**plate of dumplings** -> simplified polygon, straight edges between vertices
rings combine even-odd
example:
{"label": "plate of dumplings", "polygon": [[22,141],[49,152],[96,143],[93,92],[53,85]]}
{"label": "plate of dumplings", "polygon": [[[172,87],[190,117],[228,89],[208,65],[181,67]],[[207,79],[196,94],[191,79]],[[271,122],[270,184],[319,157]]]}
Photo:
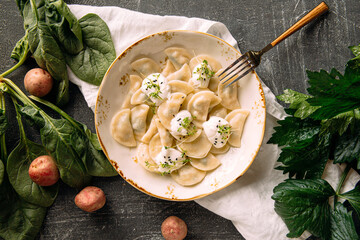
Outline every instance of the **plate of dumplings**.
{"label": "plate of dumplings", "polygon": [[97,98],[95,110],[95,126],[100,143],[107,158],[124,180],[142,192],[161,199],[176,201],[188,201],[200,198],[216,192],[228,186],[241,177],[249,168],[257,155],[263,139],[266,119],[265,99],[259,78],[254,72],[232,85],[225,87],[218,76],[226,67],[241,55],[236,49],[222,39],[206,33],[181,30],[156,33],[139,40],[119,55],[109,68],[103,79]]}

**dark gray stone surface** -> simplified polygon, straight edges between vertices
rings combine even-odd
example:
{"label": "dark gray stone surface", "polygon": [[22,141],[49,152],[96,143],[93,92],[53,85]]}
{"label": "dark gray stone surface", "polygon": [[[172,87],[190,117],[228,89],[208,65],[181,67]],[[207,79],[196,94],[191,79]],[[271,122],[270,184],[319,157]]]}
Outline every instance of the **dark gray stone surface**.
{"label": "dark gray stone surface", "polygon": [[[103,189],[107,196],[107,205],[95,214],[84,213],[72,203],[77,191],[62,184],[57,200],[49,210],[38,239],[162,239],[159,226],[168,215],[176,215],[185,220],[188,225],[189,231],[187,239],[243,239],[231,222],[210,212],[193,202],[172,202],[156,199],[140,192],[128,184],[121,177],[95,178],[92,184]],[[347,47],[360,43],[360,2],[356,0],[327,0],[331,11],[297,33],[266,54],[256,72],[275,94],[281,94],[284,89],[290,88],[306,93],[306,69],[315,70],[336,68],[342,71],[351,54]],[[191,1],[161,0],[67,0],[67,4],[85,4],[103,6],[117,6],[142,12],[163,15],[178,15],[204,18],[223,22],[237,40],[242,51],[261,49],[320,2],[316,0],[251,1],[247,0],[196,0]],[[14,0],[0,0],[0,73],[9,68],[15,63],[9,57],[14,45],[23,35],[22,21]],[[76,119],[86,124],[94,131],[94,116],[77,88],[71,84],[71,102],[63,109]],[[7,143],[10,150],[19,141],[14,111],[9,103],[8,115],[11,120],[11,129],[7,134]],[[36,66],[30,59],[19,69],[8,76],[23,89],[22,81],[26,71]],[[26,130],[30,139],[39,140],[38,133],[27,126]]]}

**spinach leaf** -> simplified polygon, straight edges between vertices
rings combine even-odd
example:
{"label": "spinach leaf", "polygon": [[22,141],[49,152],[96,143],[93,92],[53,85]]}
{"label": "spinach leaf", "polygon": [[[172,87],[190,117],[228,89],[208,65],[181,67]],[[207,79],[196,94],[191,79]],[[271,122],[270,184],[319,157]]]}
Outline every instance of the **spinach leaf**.
{"label": "spinach leaf", "polygon": [[297,180],[289,179],[274,188],[272,198],[275,202],[275,211],[284,221],[290,231],[286,236],[291,238],[300,236],[306,229],[314,235],[325,239],[329,239],[330,233],[331,209],[329,203],[329,197],[334,195],[335,192],[329,183],[322,179],[306,180]]}
{"label": "spinach leaf", "polygon": [[[7,118],[5,114],[5,110],[4,110],[0,108],[0,136],[4,134],[5,134],[6,128],[7,130],[8,123]],[[0,93],[1,96],[0,97],[3,95]]]}
{"label": "spinach leaf", "polygon": [[34,239],[40,230],[44,219],[46,214],[46,208],[33,204],[27,202],[20,197],[14,190],[6,177],[5,177],[3,182],[0,186],[0,206],[2,206],[0,209],[0,237],[5,239],[30,240]]}
{"label": "spinach leaf", "polygon": [[347,112],[356,109],[360,107],[360,69],[346,67],[344,76],[334,69],[329,73],[323,70],[316,72],[307,71],[310,87],[307,91],[315,97],[306,100],[313,106],[322,106],[318,109],[310,116],[315,119],[329,119],[341,113]]}
{"label": "spinach leaf", "polygon": [[104,176],[102,177],[111,176],[116,176],[117,174],[113,167],[107,159],[103,152],[100,144],[98,140],[97,135],[91,132],[85,124],[78,122],[71,117],[59,108],[51,103],[38,97],[32,96],[30,98],[47,106],[60,114],[64,119],[68,120],[76,130],[73,136],[73,140],[77,144],[73,145],[85,166],[88,173],[92,176]]}
{"label": "spinach leaf", "polygon": [[77,134],[77,130],[65,119],[54,119],[48,116],[45,112],[30,105],[26,105],[20,109],[22,115],[23,115],[30,121],[40,128],[41,139],[43,144],[48,150],[54,158],[59,169],[61,180],[71,187],[80,188],[89,183],[91,178],[87,172],[85,167],[75,148],[77,143],[75,142]]}
{"label": "spinach leaf", "polygon": [[335,206],[333,212],[332,210],[331,219],[331,233],[330,240],[344,240],[355,239],[359,239],[352,217],[351,212],[347,212],[346,208],[340,203],[338,202]]}
{"label": "spinach leaf", "polygon": [[114,46],[112,41],[110,32],[105,22],[100,17],[95,14],[88,14],[78,20],[82,29],[84,45],[84,49],[76,55],[65,54],[66,60],[67,63],[76,76],[89,83],[99,86],[108,68],[115,58],[116,54]]}
{"label": "spinach leaf", "polygon": [[5,170],[5,168],[2,160],[0,157],[0,186],[2,183],[4,178]]}
{"label": "spinach leaf", "polygon": [[50,28],[48,26],[45,22],[45,0],[29,0],[27,1],[19,1],[17,2],[22,14],[24,20],[25,36],[18,42],[12,55],[16,58],[19,58],[19,53],[25,54],[21,48],[28,43],[30,52],[40,67],[47,70],[56,81],[52,92],[56,95],[56,103],[59,105],[63,105],[69,101],[69,94],[68,89],[69,83],[66,64],[64,56],[55,38],[51,34]]}
{"label": "spinach leaf", "polygon": [[350,46],[349,48],[356,57],[359,57],[360,55],[360,43],[359,45],[355,46],[357,45],[353,46]]}
{"label": "spinach leaf", "polygon": [[360,186],[358,186],[351,190],[345,193],[339,194],[338,196],[344,199],[348,200],[351,205],[355,210],[359,217],[360,215]]}
{"label": "spinach leaf", "polygon": [[17,193],[26,201],[43,207],[47,207],[52,205],[58,193],[59,185],[58,183],[52,186],[47,187],[43,187],[33,182],[30,178],[28,173],[30,165],[33,160],[39,156],[49,154],[44,146],[35,143],[31,141],[26,138],[24,129],[21,121],[21,117],[18,112],[19,106],[16,106],[18,125],[19,123],[20,142],[13,150],[8,157],[7,164],[7,172],[10,182]]}
{"label": "spinach leaf", "polygon": [[67,53],[72,54],[76,54],[80,52],[83,48],[82,31],[78,21],[67,6],[63,0],[48,0],[45,5],[46,11],[46,21],[52,33],[56,38],[60,44],[60,45]]}
{"label": "spinach leaf", "polygon": [[28,39],[28,36],[26,35],[18,41],[11,54],[11,58],[15,59],[15,60],[19,61],[23,58],[27,59],[30,55]]}

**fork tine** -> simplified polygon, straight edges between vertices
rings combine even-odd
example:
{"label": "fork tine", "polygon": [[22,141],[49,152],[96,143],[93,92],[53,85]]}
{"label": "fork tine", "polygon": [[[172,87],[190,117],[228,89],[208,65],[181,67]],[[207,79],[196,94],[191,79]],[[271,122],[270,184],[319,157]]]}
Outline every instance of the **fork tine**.
{"label": "fork tine", "polygon": [[226,87],[230,86],[230,85],[239,80],[248,74],[253,70],[253,66],[251,66],[248,70],[243,73],[230,83],[225,86]]}
{"label": "fork tine", "polygon": [[235,77],[236,74],[240,73],[244,70],[250,66],[251,69],[253,66],[250,61],[244,61],[248,63],[247,64],[239,70],[237,71],[230,77],[229,78],[222,82],[222,84],[224,84],[230,80],[234,77]]}
{"label": "fork tine", "polygon": [[218,75],[218,77],[219,77],[235,65],[240,61],[246,57],[246,55],[244,54],[241,56],[228,66],[223,72]]}
{"label": "fork tine", "polygon": [[222,81],[231,74],[238,69],[243,65],[246,63],[248,63],[247,59],[245,60],[239,65],[223,77],[218,81]]}

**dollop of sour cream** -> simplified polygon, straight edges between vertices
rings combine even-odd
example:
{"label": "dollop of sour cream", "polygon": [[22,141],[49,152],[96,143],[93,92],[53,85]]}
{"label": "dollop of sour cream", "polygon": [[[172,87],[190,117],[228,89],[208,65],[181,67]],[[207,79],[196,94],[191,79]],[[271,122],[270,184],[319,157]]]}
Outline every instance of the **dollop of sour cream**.
{"label": "dollop of sour cream", "polygon": [[157,106],[158,106],[165,100],[169,97],[170,93],[170,87],[166,78],[160,73],[153,73],[149,75],[143,80],[141,88],[142,92],[146,94],[153,103]]}
{"label": "dollop of sour cream", "polygon": [[208,139],[213,145],[214,147],[219,148],[223,147],[227,142],[230,135],[231,128],[229,122],[224,119],[220,117],[215,116],[211,116],[209,120],[203,123],[203,128],[206,135]]}
{"label": "dollop of sour cream", "polygon": [[158,169],[159,172],[164,174],[167,173],[171,173],[171,172],[180,168],[185,164],[187,159],[185,154],[181,152],[176,149],[168,147],[162,147],[161,151],[155,158],[155,163],[159,166]]}
{"label": "dollop of sour cream", "polygon": [[207,88],[209,84],[211,77],[213,77],[214,73],[211,67],[205,59],[203,62],[195,66],[192,73],[192,77],[190,78],[190,82],[194,87],[199,88]]}
{"label": "dollop of sour cream", "polygon": [[186,110],[181,110],[183,111],[178,112],[175,116],[171,121],[171,130],[173,134],[178,135],[184,136],[189,135],[189,130],[192,130],[189,128],[194,128],[190,125],[193,120],[193,118],[190,112]]}

